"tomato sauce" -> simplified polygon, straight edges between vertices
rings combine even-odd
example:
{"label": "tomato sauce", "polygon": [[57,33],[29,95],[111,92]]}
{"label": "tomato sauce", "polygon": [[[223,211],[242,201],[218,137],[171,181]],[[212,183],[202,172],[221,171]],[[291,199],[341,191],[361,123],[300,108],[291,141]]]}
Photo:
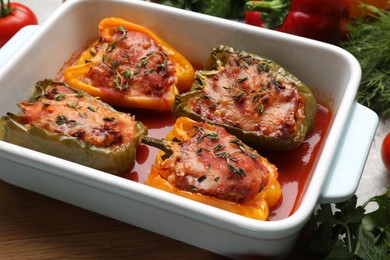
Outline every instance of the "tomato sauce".
{"label": "tomato sauce", "polygon": [[[298,207],[302,196],[313,172],[321,151],[326,134],[329,129],[332,113],[325,105],[319,104],[317,112],[315,125],[313,130],[299,147],[291,151],[286,152],[260,153],[264,157],[268,158],[269,161],[277,166],[279,174],[279,181],[282,187],[283,197],[278,207],[272,210],[270,216],[271,221],[285,218],[291,215]],[[168,132],[172,130],[175,119],[170,112],[162,112],[135,110],[127,111],[136,116],[136,120],[142,121],[148,128],[148,136],[159,138],[165,138]],[[138,149],[134,168],[122,177],[130,180],[145,183],[153,163],[158,152],[157,148],[152,147],[141,144]]]}
{"label": "tomato sauce", "polygon": [[262,155],[266,157],[271,162],[275,164],[278,168],[279,175],[278,179],[282,187],[283,198],[279,206],[271,212],[270,217],[271,220],[276,220],[285,218],[291,215],[298,208],[300,201],[317,163],[325,137],[329,129],[332,113],[326,106],[319,104],[317,108],[317,112],[313,131],[309,134],[301,145],[297,148],[291,151],[274,153],[263,153]]}
{"label": "tomato sauce", "polygon": [[[270,221],[286,218],[295,212],[299,205],[304,192],[314,170],[322,149],[323,143],[326,135],[329,129],[332,116],[332,112],[326,105],[319,102],[317,108],[314,128],[299,147],[291,151],[285,152],[267,153],[260,152],[261,155],[277,166],[279,174],[278,179],[281,185],[283,196],[279,205],[270,212]],[[122,109],[118,108],[118,110],[129,113],[148,127],[148,136],[159,138],[165,138],[168,132],[172,131],[175,120],[171,112],[165,112],[131,109]],[[156,148],[141,144],[138,148],[135,164],[132,170],[122,176],[127,179],[141,183],[145,183],[159,150]],[[56,80],[63,80],[63,69],[68,66],[75,63],[82,51],[86,49],[85,45],[78,51],[66,62],[57,75]],[[202,69],[203,65],[191,63],[195,69]],[[87,46],[91,43],[86,43]]]}

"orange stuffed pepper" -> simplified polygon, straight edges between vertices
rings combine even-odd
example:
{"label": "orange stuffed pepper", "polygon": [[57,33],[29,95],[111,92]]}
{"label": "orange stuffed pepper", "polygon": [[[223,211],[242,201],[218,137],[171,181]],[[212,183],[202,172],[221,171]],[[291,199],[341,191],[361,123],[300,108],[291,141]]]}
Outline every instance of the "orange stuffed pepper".
{"label": "orange stuffed pepper", "polygon": [[186,117],[182,117],[177,119],[173,129],[168,135],[166,139],[160,140],[145,136],[141,139],[143,143],[154,146],[162,150],[157,155],[156,161],[146,182],[147,185],[200,202],[244,216],[259,220],[265,220],[269,218],[270,210],[278,205],[282,195],[280,184],[277,179],[278,175],[277,167],[232,135],[228,134],[224,128],[214,125],[194,121]]}
{"label": "orange stuffed pepper", "polygon": [[194,70],[190,62],[153,32],[146,28],[119,18],[106,18],[99,23],[99,39],[92,44],[81,56],[76,64],[65,69],[64,74],[64,81],[71,86],[82,90],[114,106],[163,110],[170,110],[176,94],[186,91],[191,87],[194,77]]}

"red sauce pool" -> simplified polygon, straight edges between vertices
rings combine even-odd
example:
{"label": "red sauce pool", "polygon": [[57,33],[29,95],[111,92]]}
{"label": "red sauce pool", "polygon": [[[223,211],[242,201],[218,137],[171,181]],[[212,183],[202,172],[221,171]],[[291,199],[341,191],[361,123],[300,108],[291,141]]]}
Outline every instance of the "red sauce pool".
{"label": "red sauce pool", "polygon": [[[286,218],[292,214],[298,207],[302,196],[313,172],[321,151],[325,137],[329,129],[332,113],[326,105],[319,103],[317,109],[314,129],[301,145],[297,148],[289,152],[267,153],[259,153],[277,166],[279,174],[279,179],[282,189],[283,197],[278,207],[272,210],[270,216],[270,221]],[[136,116],[136,120],[142,121],[148,128],[148,135],[157,138],[164,138],[173,127],[175,119],[170,112],[165,112],[138,110],[132,110],[124,109],[124,111]],[[141,144],[138,149],[134,168],[128,173],[123,176],[124,178],[141,183],[145,183],[151,168],[159,149]],[[58,72],[56,80],[63,81],[63,70],[67,67],[73,64],[79,59],[80,55],[94,40],[91,40],[74,53],[70,59],[64,63],[62,68]],[[203,65],[192,63],[195,69],[202,69]]]}
{"label": "red sauce pool", "polygon": [[[291,215],[297,208],[306,186],[314,170],[317,161],[319,157],[325,136],[329,129],[332,113],[326,106],[319,104],[316,116],[315,126],[313,130],[299,147],[291,151],[274,153],[261,153],[262,156],[266,157],[269,161],[277,166],[279,173],[279,181],[282,187],[283,198],[277,208],[272,210],[270,216],[271,221],[285,218]],[[152,137],[163,138],[172,130],[175,119],[170,112],[140,111],[129,111],[131,114],[136,115],[136,120],[142,121],[148,128],[148,135]],[[141,144],[138,149],[135,166],[131,171],[123,176],[124,178],[141,183],[145,183],[151,168],[151,166],[154,162],[158,151],[158,149]]]}

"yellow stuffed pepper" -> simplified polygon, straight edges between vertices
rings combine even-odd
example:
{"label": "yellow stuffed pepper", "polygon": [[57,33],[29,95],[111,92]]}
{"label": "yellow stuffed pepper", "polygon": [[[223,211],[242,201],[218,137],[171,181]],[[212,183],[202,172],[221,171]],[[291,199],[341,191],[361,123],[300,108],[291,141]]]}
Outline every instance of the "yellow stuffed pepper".
{"label": "yellow stuffed pepper", "polygon": [[99,23],[99,39],[92,44],[81,56],[76,64],[64,69],[64,81],[71,86],[82,90],[114,106],[163,110],[170,110],[176,94],[186,91],[191,87],[194,77],[194,70],[190,62],[182,55],[170,46],[152,31],[146,28],[119,18],[106,18]]}
{"label": "yellow stuffed pepper", "polygon": [[194,121],[186,117],[182,117],[177,119],[173,129],[168,135],[166,139],[160,140],[145,136],[141,139],[143,143],[154,146],[161,149],[152,168],[146,184],[153,187],[197,201],[247,217],[259,220],[268,220],[271,209],[277,206],[282,196],[281,188],[278,179],[278,172],[276,166],[272,164],[265,158],[261,156],[254,150],[247,146],[234,136],[227,133],[224,128],[214,125]]}

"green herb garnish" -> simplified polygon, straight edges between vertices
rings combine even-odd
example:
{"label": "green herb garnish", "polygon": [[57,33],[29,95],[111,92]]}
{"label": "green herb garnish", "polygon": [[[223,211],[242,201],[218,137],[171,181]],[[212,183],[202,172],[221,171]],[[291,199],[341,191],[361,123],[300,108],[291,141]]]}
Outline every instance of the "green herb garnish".
{"label": "green herb garnish", "polygon": [[103,117],[104,122],[105,121],[109,121],[114,123],[112,124],[115,124],[119,121],[114,117]]}
{"label": "green herb garnish", "polygon": [[64,124],[69,126],[72,127],[76,126],[77,125],[77,121],[72,119],[68,119],[65,115],[58,115],[56,119],[56,124],[59,125],[64,125]]}
{"label": "green herb garnish", "polygon": [[53,98],[57,101],[60,101],[64,99],[66,96],[66,94],[62,92],[60,93],[59,93]]}
{"label": "green herb garnish", "polygon": [[341,43],[341,46],[354,55],[361,65],[362,70],[362,74],[360,86],[357,96],[357,101],[373,110],[382,118],[388,118],[390,115],[390,46],[389,42],[390,36],[390,11],[381,11],[377,9],[376,14],[371,17],[369,22],[364,18],[353,20],[348,27],[349,33],[348,40]]}
{"label": "green herb garnish", "polygon": [[208,176],[204,175],[200,177],[199,177],[197,181],[200,182],[204,181],[207,177]]}
{"label": "green herb garnish", "polygon": [[97,111],[97,108],[93,108],[92,106],[89,106],[87,107],[90,111],[95,112]]}
{"label": "green herb garnish", "polygon": [[[390,223],[389,219],[390,213],[390,185],[384,194],[370,198],[369,200],[360,206],[357,206],[357,199],[356,195],[344,202],[333,204],[323,204],[312,219],[313,223],[317,223],[309,244],[309,253],[315,259],[361,259],[365,260],[378,259],[390,259]],[[366,206],[371,203],[377,204],[378,208],[372,212],[366,213]]]}

